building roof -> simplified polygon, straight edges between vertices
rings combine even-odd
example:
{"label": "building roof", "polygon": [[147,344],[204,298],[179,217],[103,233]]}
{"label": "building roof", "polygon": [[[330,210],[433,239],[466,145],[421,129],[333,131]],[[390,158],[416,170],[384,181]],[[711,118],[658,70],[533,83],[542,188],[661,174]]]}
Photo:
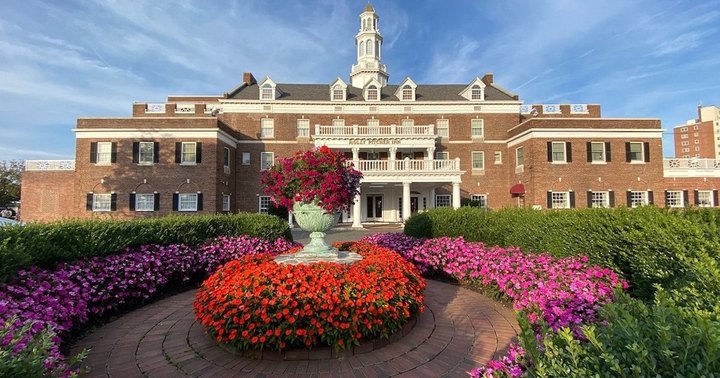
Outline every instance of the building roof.
{"label": "building roof", "polygon": [[367,12],[375,12],[374,7],[369,3],[368,3],[365,8],[364,11]]}
{"label": "building roof", "polygon": [[[311,101],[330,101],[330,85],[324,84],[294,84],[278,83],[276,88],[281,92],[277,100]],[[418,84],[416,91],[416,101],[470,101],[459,95],[468,84]],[[494,101],[516,101],[517,98],[503,90],[497,88],[490,84],[485,87],[485,100]],[[254,84],[241,88],[230,95],[228,99],[249,100],[259,100],[259,90],[258,85]],[[395,95],[399,85],[387,85],[381,89],[381,101],[386,102],[400,101]],[[362,89],[348,86],[347,102],[364,101]]]}

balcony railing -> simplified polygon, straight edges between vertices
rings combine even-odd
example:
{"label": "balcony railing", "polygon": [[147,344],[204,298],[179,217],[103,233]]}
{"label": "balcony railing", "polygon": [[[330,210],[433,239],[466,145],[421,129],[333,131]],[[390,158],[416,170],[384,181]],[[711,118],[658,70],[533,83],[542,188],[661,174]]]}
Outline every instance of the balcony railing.
{"label": "balcony railing", "polygon": [[411,171],[415,172],[420,171],[449,172],[459,172],[460,168],[460,163],[459,158],[452,160],[413,160],[409,159],[399,160],[359,160],[355,162],[355,167],[362,172],[394,172]]}
{"label": "balcony railing", "polygon": [[25,160],[25,171],[75,171],[75,160]]}
{"label": "balcony railing", "polygon": [[703,176],[720,177],[720,160],[712,159],[690,158],[672,158],[670,159],[664,159],[663,163],[665,176],[672,177],[694,177]]}
{"label": "balcony railing", "polygon": [[421,135],[428,136],[435,136],[434,125],[427,125],[407,126],[399,125],[377,126],[361,126],[357,125],[349,126],[335,126],[315,125],[315,136],[344,136],[349,135],[372,136],[388,136],[392,135],[413,136]]}

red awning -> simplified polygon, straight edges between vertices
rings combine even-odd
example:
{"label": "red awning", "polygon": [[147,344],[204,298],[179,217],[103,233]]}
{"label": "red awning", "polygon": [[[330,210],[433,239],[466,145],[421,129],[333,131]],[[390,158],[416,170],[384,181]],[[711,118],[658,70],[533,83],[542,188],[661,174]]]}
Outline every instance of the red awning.
{"label": "red awning", "polygon": [[510,189],[510,194],[515,195],[520,195],[525,194],[525,188],[523,184],[521,183],[520,183],[513,185]]}

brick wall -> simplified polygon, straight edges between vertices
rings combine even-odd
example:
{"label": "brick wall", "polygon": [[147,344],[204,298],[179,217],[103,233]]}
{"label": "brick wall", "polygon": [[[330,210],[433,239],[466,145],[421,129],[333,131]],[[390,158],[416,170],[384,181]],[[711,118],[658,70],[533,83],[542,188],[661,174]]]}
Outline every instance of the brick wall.
{"label": "brick wall", "polygon": [[22,174],[20,220],[24,222],[45,222],[63,219],[80,217],[76,210],[78,199],[74,195],[77,191],[75,185],[76,171],[27,171]]}

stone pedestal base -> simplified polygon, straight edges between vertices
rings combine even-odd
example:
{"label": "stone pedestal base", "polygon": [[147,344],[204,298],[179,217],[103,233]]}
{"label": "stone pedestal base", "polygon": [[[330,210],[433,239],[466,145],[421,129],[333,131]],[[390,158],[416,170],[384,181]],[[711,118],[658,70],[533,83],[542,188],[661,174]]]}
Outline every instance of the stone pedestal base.
{"label": "stone pedestal base", "polygon": [[351,264],[356,262],[362,260],[362,256],[354,252],[340,251],[334,249],[330,252],[324,252],[320,254],[308,254],[303,251],[293,254],[282,255],[274,257],[276,262],[282,264],[289,264],[293,265],[302,264],[309,264],[319,262],[332,262],[342,264]]}

